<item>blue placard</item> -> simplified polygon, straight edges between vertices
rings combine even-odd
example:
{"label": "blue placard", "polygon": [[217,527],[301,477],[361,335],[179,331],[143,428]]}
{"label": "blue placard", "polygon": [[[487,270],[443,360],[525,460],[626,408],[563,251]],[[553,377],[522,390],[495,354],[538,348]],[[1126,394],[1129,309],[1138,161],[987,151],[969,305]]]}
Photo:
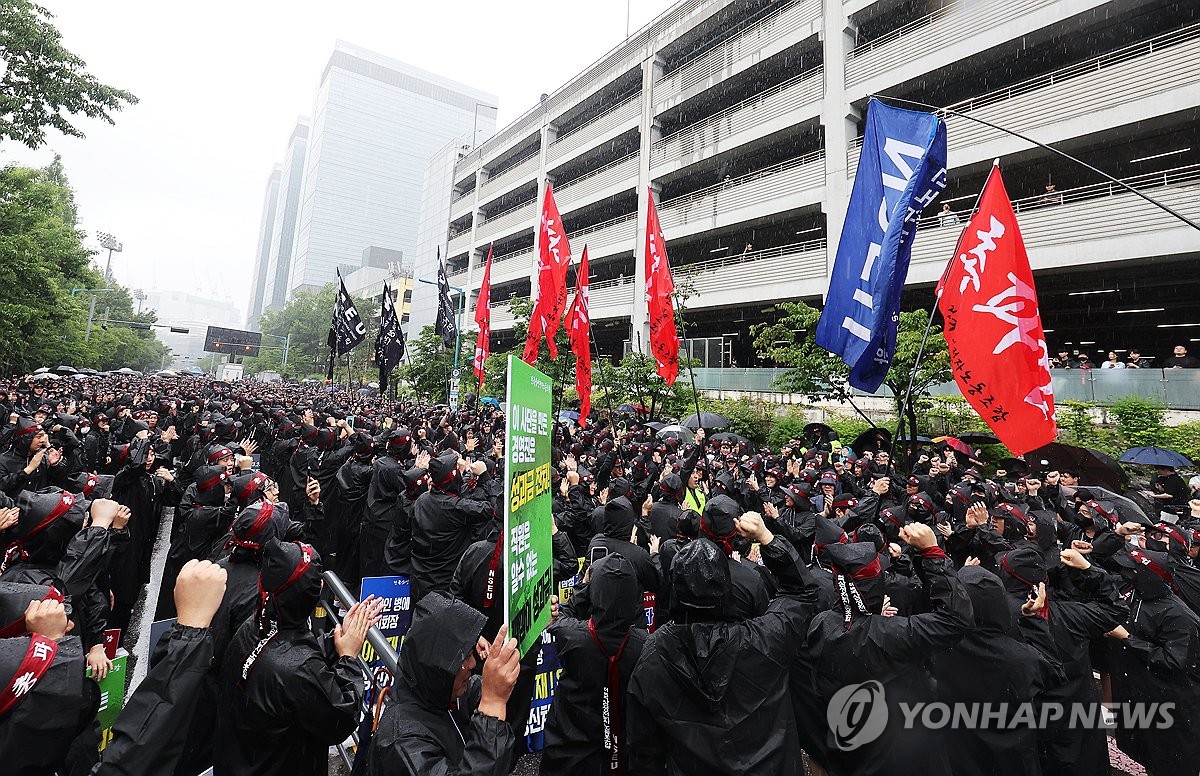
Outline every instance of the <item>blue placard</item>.
{"label": "blue placard", "polygon": [[[376,626],[396,652],[400,651],[403,639],[411,623],[412,612],[409,579],[404,576],[364,577],[361,584],[360,601],[372,594],[385,601],[381,616]],[[363,645],[362,657],[372,670],[372,686],[367,699],[373,700],[376,691],[391,686],[394,677],[370,643],[366,641]]]}

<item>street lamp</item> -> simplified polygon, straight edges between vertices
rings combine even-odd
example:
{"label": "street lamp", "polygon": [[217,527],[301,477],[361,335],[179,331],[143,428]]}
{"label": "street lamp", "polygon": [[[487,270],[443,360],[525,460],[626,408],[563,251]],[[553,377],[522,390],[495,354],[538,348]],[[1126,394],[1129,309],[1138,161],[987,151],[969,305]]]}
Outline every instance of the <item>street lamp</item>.
{"label": "street lamp", "polygon": [[88,292],[92,293],[89,309],[87,324],[85,334],[85,343],[90,342],[90,333],[92,328],[96,302],[96,293],[113,291],[116,289],[108,288],[89,289],[83,288],[73,288],[71,292],[72,297],[81,292]]}
{"label": "street lamp", "polygon": [[123,252],[123,244],[116,239],[113,234],[105,232],[100,232],[97,236],[100,244],[102,248],[106,248],[108,252],[105,275],[106,280],[111,280],[111,261],[113,252]]}

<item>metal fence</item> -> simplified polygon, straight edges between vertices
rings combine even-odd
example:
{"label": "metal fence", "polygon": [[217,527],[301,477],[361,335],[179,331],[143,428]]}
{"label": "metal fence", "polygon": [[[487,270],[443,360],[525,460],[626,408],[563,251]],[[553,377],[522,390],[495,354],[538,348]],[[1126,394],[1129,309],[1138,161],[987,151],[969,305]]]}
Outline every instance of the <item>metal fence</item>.
{"label": "metal fence", "polygon": [[[1061,403],[1075,401],[1107,405],[1120,398],[1136,396],[1156,401],[1170,409],[1183,410],[1200,410],[1200,370],[1184,369],[1143,369],[1052,370],[1055,401]],[[782,393],[773,383],[788,370],[777,368],[695,368],[696,386],[702,390],[739,391],[761,393]],[[954,381],[930,387],[929,393],[935,396],[962,396]],[[882,389],[873,395],[883,397],[891,396],[887,389]],[[872,395],[855,390],[853,395]]]}

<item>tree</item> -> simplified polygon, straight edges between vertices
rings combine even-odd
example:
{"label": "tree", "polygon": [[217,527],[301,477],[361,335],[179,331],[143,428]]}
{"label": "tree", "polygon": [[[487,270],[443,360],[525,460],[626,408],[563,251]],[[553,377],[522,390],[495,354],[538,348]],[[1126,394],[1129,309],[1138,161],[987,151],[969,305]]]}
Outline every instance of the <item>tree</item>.
{"label": "tree", "polygon": [[[261,350],[258,357],[244,359],[244,367],[247,375],[263,371],[276,371],[288,378],[323,377],[326,373],[328,353],[327,338],[336,298],[335,284],[329,283],[317,291],[300,291],[282,309],[265,311],[259,319],[259,331],[275,338],[264,338],[263,344],[270,347]],[[289,357],[286,369],[282,364],[282,351],[277,348],[289,341]]]}
{"label": "tree", "polygon": [[0,137],[16,140],[34,149],[45,143],[47,129],[54,129],[68,136],[84,137],[83,133],[68,118],[79,115],[112,123],[111,113],[121,110],[126,104],[136,104],[137,98],[131,93],[105,85],[87,72],[85,62],[62,45],[61,34],[51,22],[53,15],[47,9],[28,0],[10,0],[0,7],[0,58],[7,66],[0,80]]}
{"label": "tree", "polygon": [[[397,373],[420,400],[444,403],[448,402],[448,389],[453,361],[453,353],[445,348],[441,336],[433,326],[424,326],[417,337],[408,339],[407,352],[412,361],[399,367]],[[460,339],[459,365],[462,373],[459,384],[460,394],[466,391],[472,392],[477,383],[469,366],[473,357],[475,336],[465,331]]]}
{"label": "tree", "polygon": [[[828,399],[853,404],[852,390],[848,382],[850,368],[839,358],[815,344],[815,330],[821,312],[802,302],[785,302],[775,307],[784,314],[776,323],[754,326],[754,345],[760,356],[788,369],[774,384],[782,390],[802,394],[814,399]],[[908,436],[915,437],[919,431],[915,399],[925,395],[930,387],[951,379],[948,350],[939,325],[932,326],[919,363],[917,357],[929,315],[926,310],[901,312],[894,357],[884,383],[892,395],[897,416],[902,417]],[[904,404],[911,377],[912,381],[911,401]]]}

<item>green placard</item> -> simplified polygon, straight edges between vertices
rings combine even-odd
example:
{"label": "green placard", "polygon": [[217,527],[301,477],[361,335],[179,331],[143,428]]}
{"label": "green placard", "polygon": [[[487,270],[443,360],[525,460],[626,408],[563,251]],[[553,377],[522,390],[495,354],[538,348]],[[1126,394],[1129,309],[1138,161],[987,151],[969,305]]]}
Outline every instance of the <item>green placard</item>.
{"label": "green placard", "polygon": [[511,637],[517,639],[522,657],[539,643],[541,634],[550,622],[550,599],[554,591],[552,564],[551,422],[552,403],[550,378],[511,354],[508,360],[507,389],[507,421],[505,431],[505,519],[504,523],[505,615]]}
{"label": "green placard", "polygon": [[102,731],[100,749],[103,750],[111,739],[111,729],[117,718],[123,709],[125,700],[127,653],[121,648],[113,660],[113,666],[104,679],[98,682],[101,695],[101,701],[97,716],[97,720]]}

